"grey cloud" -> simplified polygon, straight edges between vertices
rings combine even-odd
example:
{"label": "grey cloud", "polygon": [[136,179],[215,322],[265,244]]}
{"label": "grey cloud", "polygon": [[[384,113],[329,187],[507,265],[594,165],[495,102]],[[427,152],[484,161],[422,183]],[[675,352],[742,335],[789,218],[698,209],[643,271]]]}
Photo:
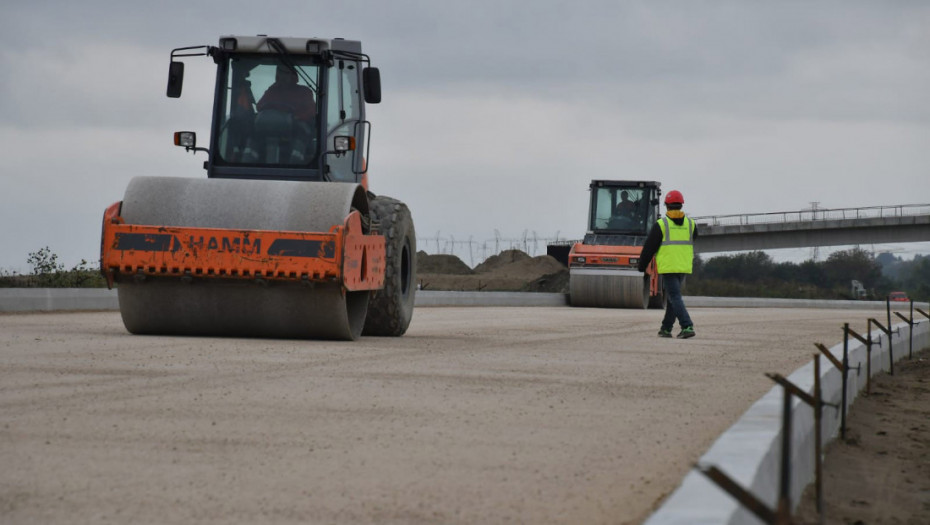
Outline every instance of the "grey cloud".
{"label": "grey cloud", "polygon": [[[582,229],[587,181],[593,178],[648,178],[687,191],[699,213],[776,211],[822,200],[828,206],[883,204],[917,200],[930,193],[926,179],[930,110],[925,100],[930,88],[930,6],[923,2],[823,1],[748,2],[744,1],[414,1],[207,1],[119,2],[112,0],[14,2],[0,16],[0,134],[7,143],[5,168],[0,168],[0,214],[16,218],[40,210],[47,224],[73,224],[73,231],[34,231],[27,225],[3,236],[8,243],[0,268],[24,262],[25,254],[46,244],[69,247],[71,260],[95,256],[102,207],[119,198],[125,182],[134,174],[202,175],[202,156],[192,158],[170,145],[169,133],[177,128],[208,132],[213,68],[208,59],[191,60],[182,99],[169,101],[164,95],[168,54],[175,47],[215,43],[221,33],[359,38],[382,73],[385,103],[373,108],[373,188],[412,203],[419,230],[487,238],[496,227],[566,234]],[[865,191],[842,183],[865,180],[881,169],[883,183]],[[762,184],[771,192],[766,203],[751,200]],[[12,193],[33,189],[27,208]],[[461,195],[456,203],[443,205],[442,195]],[[474,211],[494,207],[493,220]],[[808,186],[794,191],[784,191],[785,184]],[[481,192],[493,185],[496,198]]]}

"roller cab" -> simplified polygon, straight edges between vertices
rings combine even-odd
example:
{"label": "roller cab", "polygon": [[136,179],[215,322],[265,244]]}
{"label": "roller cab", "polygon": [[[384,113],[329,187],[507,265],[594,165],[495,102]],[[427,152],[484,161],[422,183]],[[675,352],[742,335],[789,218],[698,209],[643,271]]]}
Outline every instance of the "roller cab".
{"label": "roller cab", "polygon": [[587,233],[582,241],[573,245],[568,256],[570,279],[570,303],[575,306],[627,308],[647,308],[664,304],[661,279],[655,270],[655,261],[651,262],[645,273],[637,271],[640,256],[650,229],[659,217],[660,182],[651,181],[618,181],[596,180],[590,183],[590,202]]}

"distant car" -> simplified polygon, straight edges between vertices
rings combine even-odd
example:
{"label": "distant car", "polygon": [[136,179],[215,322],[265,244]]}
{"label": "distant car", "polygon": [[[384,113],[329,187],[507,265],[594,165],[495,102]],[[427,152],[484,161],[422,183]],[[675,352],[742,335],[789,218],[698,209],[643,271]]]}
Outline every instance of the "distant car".
{"label": "distant car", "polygon": [[906,293],[901,291],[890,292],[889,297],[890,301],[903,302],[908,302],[909,300]]}

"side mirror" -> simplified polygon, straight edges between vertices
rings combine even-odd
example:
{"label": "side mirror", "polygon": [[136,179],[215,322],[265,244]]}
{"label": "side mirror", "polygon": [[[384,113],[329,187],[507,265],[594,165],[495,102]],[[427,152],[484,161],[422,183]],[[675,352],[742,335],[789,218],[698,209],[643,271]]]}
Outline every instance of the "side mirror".
{"label": "side mirror", "polygon": [[381,90],[380,73],[378,68],[370,67],[363,68],[362,74],[364,97],[366,103],[376,104],[381,102]]}
{"label": "side mirror", "polygon": [[167,89],[167,96],[171,98],[178,98],[181,96],[184,72],[184,62],[179,62],[171,61],[169,65],[169,71]]}

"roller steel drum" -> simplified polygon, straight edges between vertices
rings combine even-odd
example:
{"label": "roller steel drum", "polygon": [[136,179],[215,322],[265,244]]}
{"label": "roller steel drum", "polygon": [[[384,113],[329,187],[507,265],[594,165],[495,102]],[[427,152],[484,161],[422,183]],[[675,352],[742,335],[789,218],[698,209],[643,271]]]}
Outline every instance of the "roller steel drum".
{"label": "roller steel drum", "polygon": [[570,302],[572,306],[625,308],[647,308],[649,304],[649,286],[644,273],[633,270],[625,270],[590,268],[577,269],[570,269]]}
{"label": "roller steel drum", "polygon": [[[339,284],[306,284],[280,281],[196,280],[186,283],[175,277],[157,277],[138,282],[125,278],[117,284],[120,310],[126,329],[135,334],[160,334],[342,339],[358,339],[364,324],[370,295],[368,291],[344,293]],[[122,218],[129,224],[222,228],[326,232],[334,225],[342,224],[353,207],[367,214],[369,205],[364,190],[357,184],[339,183],[137,177],[130,182],[123,199]]]}

